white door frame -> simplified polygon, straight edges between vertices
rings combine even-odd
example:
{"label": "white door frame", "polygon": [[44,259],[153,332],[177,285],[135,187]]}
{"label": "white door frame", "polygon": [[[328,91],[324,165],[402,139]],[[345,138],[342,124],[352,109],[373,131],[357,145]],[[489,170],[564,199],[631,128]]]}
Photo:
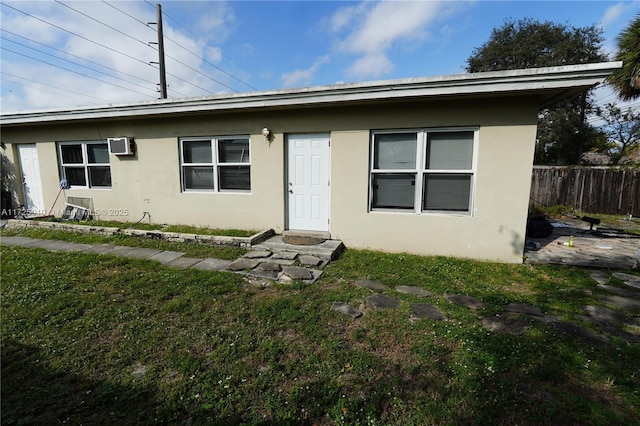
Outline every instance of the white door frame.
{"label": "white door frame", "polygon": [[18,153],[20,168],[21,187],[23,192],[23,198],[28,215],[42,215],[46,214],[43,193],[38,156],[36,144],[18,144]]}
{"label": "white door frame", "polygon": [[285,186],[287,205],[287,229],[291,230],[325,232],[329,232],[330,208],[330,135],[326,133],[316,134],[287,134],[286,174],[287,173]]}

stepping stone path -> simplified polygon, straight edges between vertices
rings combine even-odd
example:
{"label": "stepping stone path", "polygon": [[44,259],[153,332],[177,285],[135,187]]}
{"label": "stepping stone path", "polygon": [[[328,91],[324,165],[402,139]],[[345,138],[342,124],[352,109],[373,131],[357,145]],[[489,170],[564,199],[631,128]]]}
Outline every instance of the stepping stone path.
{"label": "stepping stone path", "polygon": [[366,288],[373,291],[382,291],[389,290],[389,287],[383,284],[376,281],[366,280],[359,280],[355,282],[355,286]]}
{"label": "stepping stone path", "polygon": [[381,309],[396,308],[400,306],[399,300],[389,296],[378,294],[376,294],[365,298],[366,302],[370,304],[374,309]]}
{"label": "stepping stone path", "polygon": [[473,297],[467,295],[453,294],[445,294],[445,298],[450,302],[459,305],[464,306],[470,309],[476,310],[485,309],[487,304],[478,300]]}
{"label": "stepping stone path", "polygon": [[445,319],[445,317],[441,311],[436,307],[432,305],[419,303],[412,305],[411,310],[411,316],[417,318],[424,318],[436,321],[441,321]]}
{"label": "stepping stone path", "polygon": [[[603,348],[610,345],[608,335],[620,338],[629,343],[640,343],[640,316],[627,315],[624,311],[640,311],[640,292],[620,288],[609,284],[612,276],[633,287],[637,285],[640,289],[640,277],[631,274],[619,273],[610,274],[605,271],[595,270],[590,275],[597,283],[597,288],[610,294],[600,297],[601,302],[612,307],[587,305],[582,307],[588,315],[578,315],[575,319],[600,326],[601,333],[595,334],[576,323],[564,321],[553,315],[546,314],[537,306],[515,302],[505,305],[503,311],[492,317],[482,317],[483,327],[495,333],[506,333],[518,336],[524,334],[528,325],[534,320],[548,324],[564,334],[577,338],[596,348]],[[371,280],[356,280],[355,286],[371,290],[374,294],[365,298],[366,303],[374,309],[392,309],[400,307],[400,301],[393,297],[378,293],[392,290],[398,293],[407,294],[420,298],[434,296],[431,292],[420,287],[403,285],[392,288],[385,284]],[[445,315],[435,306],[423,303],[413,303],[410,308],[410,321],[425,319],[436,321],[446,320]],[[451,303],[463,306],[473,310],[481,310],[487,307],[485,303],[471,296],[462,294],[444,294],[445,298]],[[365,313],[351,307],[345,302],[336,302],[330,307],[333,310],[358,319]],[[589,289],[569,289],[588,296],[594,293]],[[628,327],[632,332],[623,329]]]}

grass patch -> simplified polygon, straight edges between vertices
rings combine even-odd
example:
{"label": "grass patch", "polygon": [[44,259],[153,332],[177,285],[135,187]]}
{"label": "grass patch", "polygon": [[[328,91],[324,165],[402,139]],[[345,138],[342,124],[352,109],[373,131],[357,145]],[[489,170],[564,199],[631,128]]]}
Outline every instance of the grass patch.
{"label": "grass patch", "polygon": [[[569,338],[545,324],[533,321],[523,336],[493,334],[484,329],[479,315],[497,313],[506,302],[532,303],[559,317],[575,321],[585,304],[598,304],[599,291],[583,269],[554,266],[508,265],[438,257],[424,257],[349,250],[328,266],[316,285],[253,287],[236,274],[172,269],[150,261],[83,254],[53,253],[38,249],[2,247],[2,381],[2,424],[191,424],[444,425],[637,424],[640,404],[640,347],[615,340],[611,347],[595,349],[578,339]],[[353,279],[375,279],[390,285],[416,285],[434,292],[427,300],[387,291],[402,300],[400,309],[367,312],[357,321],[329,309],[333,301],[344,301],[358,307],[371,292],[353,285]],[[408,320],[411,303],[434,303],[447,317],[449,321]],[[446,302],[443,293],[467,293],[488,303],[487,312],[479,313]]]}
{"label": "grass patch", "polygon": [[186,257],[205,258],[210,257],[227,260],[233,260],[245,254],[247,250],[237,247],[233,247],[210,245],[204,243],[184,242],[177,242],[161,240],[154,240],[142,237],[121,235],[105,236],[96,234],[34,228],[26,228],[22,229],[13,229],[5,230],[1,233],[8,236],[19,235],[32,238],[47,239],[66,241],[89,244],[109,244],[184,252]]}

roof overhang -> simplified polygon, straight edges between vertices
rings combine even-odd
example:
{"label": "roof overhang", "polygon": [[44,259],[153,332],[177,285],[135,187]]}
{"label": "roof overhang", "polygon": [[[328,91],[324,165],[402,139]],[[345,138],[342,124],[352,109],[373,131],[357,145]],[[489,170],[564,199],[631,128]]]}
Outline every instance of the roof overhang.
{"label": "roof overhang", "polygon": [[3,126],[86,120],[136,118],[170,115],[215,112],[229,112],[245,110],[265,110],[338,105],[350,103],[363,103],[458,97],[475,97],[524,95],[537,97],[541,107],[584,91],[602,82],[612,72],[622,66],[622,62],[605,62],[588,64],[465,74],[420,78],[415,78],[322,86],[220,95],[194,98],[160,100],[145,102],[114,105],[6,113],[0,114],[0,120]]}

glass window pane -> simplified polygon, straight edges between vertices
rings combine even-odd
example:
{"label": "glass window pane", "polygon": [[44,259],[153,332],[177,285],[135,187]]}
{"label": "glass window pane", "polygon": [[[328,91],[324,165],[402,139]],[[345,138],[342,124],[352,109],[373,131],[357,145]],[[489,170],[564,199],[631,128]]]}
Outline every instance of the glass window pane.
{"label": "glass window pane", "polygon": [[111,181],[110,166],[88,166],[89,177],[90,187],[111,187]]}
{"label": "glass window pane", "polygon": [[219,167],[219,186],[221,190],[251,190],[250,175],[250,167],[246,166],[226,166],[224,167]]}
{"label": "glass window pane", "polygon": [[82,186],[86,186],[86,182],[85,171],[84,167],[63,167],[65,178],[70,185]]}
{"label": "glass window pane", "polygon": [[429,141],[427,157],[427,169],[436,170],[471,170],[472,166],[473,136],[473,132],[444,132],[442,133],[431,133],[429,136]]}
{"label": "glass window pane", "polygon": [[415,174],[372,174],[373,184],[373,193],[372,208],[388,208],[413,209],[415,196]]}
{"label": "glass window pane", "polygon": [[108,144],[87,144],[88,163],[93,164],[109,164],[109,159]]}
{"label": "glass window pane", "polygon": [[219,161],[221,163],[249,163],[249,140],[245,138],[240,139],[224,139],[218,141]]}
{"label": "glass window pane", "polygon": [[184,163],[206,163],[210,164],[213,163],[212,159],[211,140],[205,140],[203,141],[183,141],[183,157]]}
{"label": "glass window pane", "polygon": [[82,148],[82,144],[72,145],[65,144],[60,146],[62,157],[63,164],[83,164]]}
{"label": "glass window pane", "polygon": [[184,167],[184,185],[185,189],[214,189],[214,183],[213,166],[197,166],[195,167],[191,166],[189,167]]}
{"label": "glass window pane", "polygon": [[424,175],[424,185],[423,210],[469,211],[469,207],[471,183],[471,175],[429,174]]}
{"label": "glass window pane", "polygon": [[389,170],[398,169],[415,169],[416,165],[416,157],[417,133],[401,133],[399,134],[376,134],[374,138],[374,163],[373,168],[377,170],[385,169]]}

